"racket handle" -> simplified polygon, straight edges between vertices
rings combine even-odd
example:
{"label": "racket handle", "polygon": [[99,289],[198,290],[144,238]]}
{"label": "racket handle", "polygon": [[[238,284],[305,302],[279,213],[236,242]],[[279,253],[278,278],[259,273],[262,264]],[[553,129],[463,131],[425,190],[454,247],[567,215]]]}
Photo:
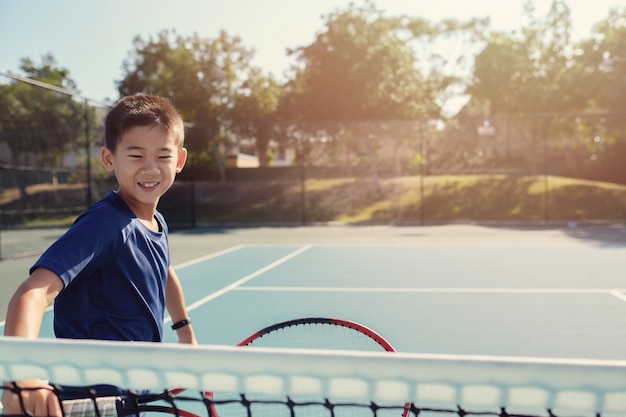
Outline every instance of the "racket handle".
{"label": "racket handle", "polygon": [[[64,412],[66,417],[118,417],[117,405],[121,398],[116,396],[112,396],[110,397],[104,397],[93,399],[84,399],[66,400],[62,402]],[[96,411],[95,406],[98,409],[99,413]]]}

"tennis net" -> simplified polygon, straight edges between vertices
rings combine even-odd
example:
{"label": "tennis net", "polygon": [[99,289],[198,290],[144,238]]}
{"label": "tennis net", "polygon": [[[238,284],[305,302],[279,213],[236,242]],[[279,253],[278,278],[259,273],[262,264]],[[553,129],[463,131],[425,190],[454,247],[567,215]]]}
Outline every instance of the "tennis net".
{"label": "tennis net", "polygon": [[[81,415],[103,417],[156,411],[187,417],[196,415],[215,417],[276,415],[285,417],[323,415],[331,417],[364,416],[550,416],[567,417],[626,416],[626,361],[493,357],[256,347],[207,346],[42,339],[37,340],[3,337],[0,341],[0,380],[9,381],[36,378],[53,381],[59,394],[77,394],[72,389],[82,392],[87,410]],[[90,387],[98,384],[110,384],[128,389],[121,395],[103,400]],[[75,415],[66,408],[65,415]],[[275,406],[282,408],[277,414]]]}

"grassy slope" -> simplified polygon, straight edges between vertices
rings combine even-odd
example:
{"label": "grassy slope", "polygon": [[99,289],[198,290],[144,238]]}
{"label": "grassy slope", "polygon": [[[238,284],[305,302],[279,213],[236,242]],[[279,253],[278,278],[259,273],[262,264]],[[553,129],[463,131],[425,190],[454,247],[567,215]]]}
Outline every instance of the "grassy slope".
{"label": "grassy slope", "polygon": [[[622,185],[558,177],[489,175],[467,175],[463,176],[439,176],[417,177],[385,178],[375,182],[370,178],[357,179],[347,178],[307,181],[304,196],[298,180],[260,182],[195,183],[195,212],[197,223],[232,222],[331,222],[335,221],[351,223],[380,222],[433,222],[555,220],[626,220],[626,186]],[[38,186],[29,187],[28,207],[36,209],[48,209],[56,207],[84,207],[84,190],[76,186]],[[163,199],[159,208],[173,225],[189,223],[192,216],[190,183],[177,182]],[[26,207],[19,201],[16,190],[6,189],[0,191],[0,208],[5,212],[2,219],[4,224],[25,222],[27,217],[10,216],[7,211]],[[56,218],[52,223],[68,223],[75,215],[67,213]],[[30,224],[45,224],[51,221],[29,217]],[[303,207],[307,208],[303,218]]]}
{"label": "grassy slope", "polygon": [[[355,179],[307,180],[305,194],[306,220],[310,222],[323,222],[338,221],[351,223],[374,222],[460,221],[503,220],[597,220],[616,220],[626,218],[626,186],[614,184],[557,177],[531,176],[514,177],[503,175],[477,175],[473,176],[428,176],[423,181],[418,177],[380,179],[377,184],[371,178]],[[302,220],[302,192],[298,181],[275,181],[271,182],[251,182],[196,184],[196,215],[199,222],[298,222]],[[183,200],[190,195],[188,184],[181,184],[163,201],[162,210],[171,218],[182,220],[187,214],[180,204],[176,210],[172,205],[174,200]]]}

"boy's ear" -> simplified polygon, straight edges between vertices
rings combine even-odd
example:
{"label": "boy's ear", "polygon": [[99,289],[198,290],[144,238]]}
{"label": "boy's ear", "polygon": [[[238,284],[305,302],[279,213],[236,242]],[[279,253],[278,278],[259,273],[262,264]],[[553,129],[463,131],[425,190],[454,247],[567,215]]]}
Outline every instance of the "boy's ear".
{"label": "boy's ear", "polygon": [[101,150],[100,155],[102,163],[105,169],[109,172],[113,172],[114,168],[113,163],[113,156],[110,150],[106,147],[102,147]]}
{"label": "boy's ear", "polygon": [[182,148],[178,153],[177,163],[176,168],[176,173],[180,173],[185,165],[188,153],[186,148]]}

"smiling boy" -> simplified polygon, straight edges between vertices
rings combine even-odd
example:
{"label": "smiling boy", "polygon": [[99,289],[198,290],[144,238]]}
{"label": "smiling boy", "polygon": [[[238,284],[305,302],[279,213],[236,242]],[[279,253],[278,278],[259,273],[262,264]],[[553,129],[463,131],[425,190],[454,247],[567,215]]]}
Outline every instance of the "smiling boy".
{"label": "smiling boy", "polygon": [[[183,169],[188,151],[183,147],[184,135],[183,121],[172,104],[167,99],[149,94],[123,97],[110,112],[105,120],[105,145],[100,152],[103,166],[117,178],[118,190],[110,192],[77,219],[64,235],[54,242],[31,268],[30,275],[19,287],[9,303],[4,330],[4,336],[38,337],[45,309],[54,301],[54,332],[60,338],[160,342],[162,338],[164,317],[166,308],[173,322],[180,343],[197,343],[187,312],[180,282],[170,263],[167,223],[157,209],[160,197],[171,187],[177,174]],[[25,409],[35,416],[60,415],[57,402],[49,390],[22,391]],[[5,413],[23,413],[16,396],[5,389],[2,397]],[[19,386],[40,386],[43,381],[18,381]]]}

